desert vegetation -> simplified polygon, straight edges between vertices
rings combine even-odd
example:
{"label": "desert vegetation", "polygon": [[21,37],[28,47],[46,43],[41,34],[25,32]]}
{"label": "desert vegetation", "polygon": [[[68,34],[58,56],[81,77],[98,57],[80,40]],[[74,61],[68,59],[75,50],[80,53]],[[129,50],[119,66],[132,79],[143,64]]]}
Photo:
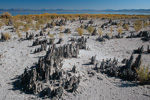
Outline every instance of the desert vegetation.
{"label": "desert vegetation", "polygon": [[123,28],[127,31],[128,31],[130,27],[126,22],[123,26]]}
{"label": "desert vegetation", "polygon": [[78,28],[77,30],[79,35],[82,36],[84,32],[84,29],[82,28]]}
{"label": "desert vegetation", "polygon": [[[44,24],[49,21],[48,20],[48,19],[52,19],[63,18],[70,19],[70,20],[75,18],[79,18],[78,17],[85,19],[83,18],[89,18],[87,19],[91,18],[96,19],[94,18],[99,19],[103,18],[114,19],[122,19],[127,18],[125,19],[138,18],[142,18],[146,19],[150,17],[149,15],[123,15],[111,14],[113,15],[107,14],[54,14],[56,13],[50,14],[46,13],[38,15],[39,14],[27,15],[21,15],[13,16],[9,13],[7,12],[2,14],[1,14],[0,18],[4,19],[8,19],[26,21],[27,23],[31,23],[33,20],[38,21],[39,21],[40,24]],[[120,22],[119,27],[121,24]]]}
{"label": "desert vegetation", "polygon": [[134,24],[134,28],[136,32],[139,32],[142,28],[142,21],[138,20],[136,20]]}
{"label": "desert vegetation", "polygon": [[19,30],[17,30],[17,34],[19,38],[21,38],[21,34]]}
{"label": "desert vegetation", "polygon": [[141,65],[139,69],[136,69],[137,75],[138,75],[138,79],[141,85],[142,84],[146,84],[150,83],[150,75],[149,66]]}
{"label": "desert vegetation", "polygon": [[123,30],[123,28],[121,27],[118,28],[118,33],[121,34],[122,34]]}
{"label": "desert vegetation", "polygon": [[94,27],[90,25],[87,29],[90,34],[94,31]]}
{"label": "desert vegetation", "polygon": [[3,25],[3,23],[0,23],[0,29]]}
{"label": "desert vegetation", "polygon": [[7,40],[11,39],[11,35],[9,33],[5,33],[1,35],[3,36],[1,38],[4,40],[9,41]]}

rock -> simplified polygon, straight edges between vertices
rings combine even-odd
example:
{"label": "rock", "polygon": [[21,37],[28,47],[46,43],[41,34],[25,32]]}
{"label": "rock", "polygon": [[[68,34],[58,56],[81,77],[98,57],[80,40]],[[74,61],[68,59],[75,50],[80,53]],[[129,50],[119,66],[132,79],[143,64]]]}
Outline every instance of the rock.
{"label": "rock", "polygon": [[99,36],[96,40],[100,42],[105,42],[105,39],[101,36]]}
{"label": "rock", "polygon": [[91,63],[89,63],[95,65],[96,61],[96,56],[92,56],[91,61]]}
{"label": "rock", "polygon": [[141,55],[138,55],[138,56],[134,62],[133,60],[133,56],[132,54],[129,60],[125,59],[123,60],[125,64],[126,61],[126,65],[124,66],[118,66],[118,61],[115,57],[113,60],[109,59],[105,60],[107,61],[103,60],[101,63],[97,63],[94,69],[95,70],[96,70],[98,74],[99,72],[107,74],[108,76],[112,76],[119,77],[122,79],[131,80],[136,80],[137,76],[135,69],[139,68],[141,64]]}
{"label": "rock", "polygon": [[121,61],[123,62],[121,63],[126,64],[128,60],[126,58]]}
{"label": "rock", "polygon": [[55,22],[56,26],[61,26],[66,25],[66,21],[63,19],[61,19],[59,23],[58,21]]}
{"label": "rock", "polygon": [[8,26],[13,26],[13,21],[12,23],[11,19],[9,19],[8,24]]}
{"label": "rock", "polygon": [[123,38],[123,35],[118,33],[119,34],[114,37],[118,38]]}
{"label": "rock", "polygon": [[134,50],[134,53],[141,54],[145,51],[144,50],[143,46],[140,47],[136,50]]}
{"label": "rock", "polygon": [[26,33],[26,38],[27,40],[31,40],[34,39],[34,34],[32,33],[33,34],[29,34],[27,31]]}
{"label": "rock", "polygon": [[71,33],[70,29],[67,28],[64,32],[65,33]]}
{"label": "rock", "polygon": [[38,38],[34,41],[33,42],[32,46],[37,46],[38,45],[45,44],[46,43],[47,45],[47,40],[46,39],[44,40],[39,40]]}
{"label": "rock", "polygon": [[140,53],[133,64],[131,69],[132,69],[134,72],[136,68],[137,70],[140,66],[142,61],[141,62],[142,55]]}
{"label": "rock", "polygon": [[150,32],[148,31],[141,31],[136,35],[135,36],[132,32],[130,36],[127,36],[127,38],[137,38],[142,37],[142,40],[145,41],[149,41],[150,39]]}
{"label": "rock", "polygon": [[150,53],[150,49],[148,44],[147,51],[147,53]]}
{"label": "rock", "polygon": [[103,29],[108,27],[109,22],[103,24],[102,23],[101,28],[103,28]]}
{"label": "rock", "polygon": [[89,77],[93,77],[96,73],[95,72],[91,70],[92,71],[88,71]]}
{"label": "rock", "polygon": [[44,35],[43,31],[40,31],[40,36],[44,36]]}
{"label": "rock", "polygon": [[92,19],[87,23],[89,24],[93,24],[94,23]]}
{"label": "rock", "polygon": [[96,28],[95,28],[92,34],[92,36],[98,35],[97,30]]}
{"label": "rock", "polygon": [[[83,43],[86,43],[86,39],[83,37],[79,38],[75,41],[75,43],[67,44],[62,46],[56,47],[56,45],[54,44],[50,46],[44,57],[40,57],[38,61],[39,62],[35,64],[35,66],[30,69],[25,69],[23,74],[18,78],[20,78],[19,85],[22,86],[22,90],[25,92],[32,93],[36,95],[38,95],[42,97],[47,97],[51,99],[60,99],[65,91],[68,92],[75,92],[77,89],[79,85],[81,76],[77,73],[76,68],[76,66],[73,67],[71,71],[65,71],[62,69],[63,63],[62,65],[62,60],[65,58],[69,58],[76,57],[79,53],[79,46],[84,47],[83,45],[86,45]],[[47,43],[45,43],[40,45],[42,47],[35,51],[37,52],[39,50],[45,50]],[[38,44],[39,42],[35,43],[33,44]],[[38,41],[37,39],[36,41]]]}
{"label": "rock", "polygon": [[59,38],[58,42],[55,44],[61,44],[63,40],[62,38]]}

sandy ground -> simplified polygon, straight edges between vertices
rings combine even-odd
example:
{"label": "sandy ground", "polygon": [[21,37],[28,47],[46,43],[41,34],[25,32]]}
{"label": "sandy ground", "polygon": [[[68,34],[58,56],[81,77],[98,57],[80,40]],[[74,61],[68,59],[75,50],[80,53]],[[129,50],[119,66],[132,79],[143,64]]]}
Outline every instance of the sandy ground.
{"label": "sandy ground", "polygon": [[[65,93],[62,98],[65,100],[121,100],[149,100],[150,98],[150,86],[146,85],[145,86],[141,86],[137,84],[134,82],[124,81],[120,79],[112,77],[108,77],[107,75],[99,73],[92,77],[89,77],[88,72],[89,71],[95,66],[91,65],[88,65],[89,62],[91,57],[96,55],[96,59],[100,62],[104,59],[116,57],[119,61],[120,62],[125,58],[129,58],[134,50],[143,45],[146,51],[148,45],[150,45],[150,42],[144,42],[139,39],[141,38],[127,39],[124,37],[123,39],[118,39],[106,40],[106,42],[102,43],[98,41],[96,41],[97,36],[90,36],[87,42],[87,47],[91,48],[88,50],[80,50],[78,58],[64,59],[63,62],[64,63],[63,68],[66,70],[71,69],[73,65],[76,65],[78,71],[82,77],[79,87],[75,93]],[[11,33],[12,37],[11,40],[4,42],[0,42],[0,100],[19,100],[42,99],[35,96],[31,94],[26,94],[17,89],[13,88],[12,82],[16,81],[15,80],[15,77],[22,74],[23,73],[25,68],[33,66],[38,60],[39,56],[44,56],[46,52],[44,51],[36,54],[32,54],[33,52],[38,46],[34,47],[31,47],[33,40],[29,41],[28,40],[22,41],[18,41],[18,37],[17,37],[16,33]],[[76,29],[79,25],[79,21],[78,23],[77,21],[72,23],[68,22],[66,26],[63,27],[66,28],[70,28],[72,33],[68,35],[69,34],[64,34],[63,38],[64,42],[60,45],[66,44],[71,37],[76,37],[77,34]],[[143,63],[147,65],[150,65],[150,55],[146,54],[143,54],[142,59],[143,59]],[[60,27],[56,27],[49,32],[58,34],[60,31],[54,29],[56,29]],[[0,29],[0,33],[3,32],[7,32],[10,30],[5,30],[6,26]],[[95,24],[99,24],[103,23],[103,21],[95,20]],[[117,33],[117,30],[114,26],[114,30],[113,34]],[[56,42],[57,42],[59,35],[56,35]],[[109,29],[104,31],[104,33],[108,33]],[[125,31],[123,32],[126,32],[126,36],[130,33]],[[134,58],[138,55],[134,54]],[[131,27],[129,31],[133,30]],[[85,23],[87,22],[86,20]],[[87,33],[86,31],[85,34]]]}

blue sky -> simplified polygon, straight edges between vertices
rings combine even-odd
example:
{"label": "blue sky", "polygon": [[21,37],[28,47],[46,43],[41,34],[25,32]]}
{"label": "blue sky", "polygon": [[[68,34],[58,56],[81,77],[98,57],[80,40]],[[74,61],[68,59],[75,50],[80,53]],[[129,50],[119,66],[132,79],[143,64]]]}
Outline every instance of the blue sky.
{"label": "blue sky", "polygon": [[108,9],[150,9],[150,0],[0,0],[0,8],[8,9],[11,8],[21,8],[38,9],[95,9],[99,10]]}

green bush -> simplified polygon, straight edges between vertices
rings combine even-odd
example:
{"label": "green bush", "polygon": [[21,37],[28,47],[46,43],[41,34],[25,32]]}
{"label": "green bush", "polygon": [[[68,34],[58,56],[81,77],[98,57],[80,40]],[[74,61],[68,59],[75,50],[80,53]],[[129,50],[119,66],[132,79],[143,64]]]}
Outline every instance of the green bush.
{"label": "green bush", "polygon": [[54,38],[55,34],[49,34],[47,35],[51,38]]}
{"label": "green bush", "polygon": [[87,29],[89,33],[92,33],[94,31],[94,27],[90,25]]}
{"label": "green bush", "polygon": [[98,31],[99,35],[103,36],[104,35],[102,30],[100,28]]}
{"label": "green bush", "polygon": [[85,31],[81,28],[78,28],[77,30],[79,35],[82,36],[84,32]]}
{"label": "green bush", "polygon": [[145,65],[141,65],[139,69],[136,69],[136,73],[138,74],[138,79],[140,83],[140,84],[144,84],[148,82],[150,82],[150,77],[149,66],[146,67]]}
{"label": "green bush", "polygon": [[3,25],[3,23],[0,23],[0,29]]}
{"label": "green bush", "polygon": [[149,22],[145,21],[143,24],[144,28],[147,28],[149,26]]}
{"label": "green bush", "polygon": [[121,34],[122,34],[123,30],[123,28],[121,27],[118,28],[118,33]]}
{"label": "green bush", "polygon": [[21,37],[21,32],[20,34],[19,30],[17,30],[17,34],[20,39]]}
{"label": "green bush", "polygon": [[134,28],[136,32],[139,32],[142,28],[142,21],[138,20],[136,20],[134,24]]}
{"label": "green bush", "polygon": [[5,40],[9,40],[11,37],[12,36],[8,33],[6,33],[5,32],[4,37]]}
{"label": "green bush", "polygon": [[129,25],[128,24],[124,24],[123,27],[125,29],[128,31],[129,29]]}
{"label": "green bush", "polygon": [[10,13],[6,12],[2,14],[1,15],[0,17],[2,18],[9,19],[13,18],[12,17],[12,15]]}

